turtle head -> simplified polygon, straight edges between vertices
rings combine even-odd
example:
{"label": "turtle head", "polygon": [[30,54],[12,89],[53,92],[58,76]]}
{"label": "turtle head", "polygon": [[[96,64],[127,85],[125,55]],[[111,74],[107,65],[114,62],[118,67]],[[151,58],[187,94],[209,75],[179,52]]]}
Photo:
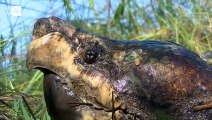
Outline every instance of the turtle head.
{"label": "turtle head", "polygon": [[96,107],[100,107],[109,110],[113,107],[120,107],[121,103],[114,90],[113,85],[111,81],[111,77],[115,75],[120,70],[118,66],[112,61],[113,57],[105,45],[102,38],[89,34],[85,32],[81,32],[74,27],[68,24],[62,20],[58,18],[54,17],[44,18],[40,19],[35,23],[33,33],[33,39],[31,44],[29,47],[27,55],[27,60],[26,64],[28,69],[39,69],[44,70],[46,69],[51,71],[64,79],[70,88],[82,101],[93,104]]}
{"label": "turtle head", "polygon": [[[133,65],[140,64],[138,60],[135,61],[130,59],[138,56],[137,53],[129,49],[129,51],[126,50],[128,43],[116,41],[101,37],[81,31],[72,26],[68,24],[64,21],[58,18],[54,17],[44,18],[40,19],[35,23],[33,33],[33,39],[31,44],[28,49],[27,58],[26,64],[28,69],[39,69],[43,71],[47,70],[52,72],[56,75],[60,76],[65,82],[71,91],[83,102],[91,105],[95,108],[100,109],[107,111],[119,110],[126,113],[126,105],[129,109],[134,116],[134,112],[141,113],[140,105],[136,104],[137,99],[135,97],[139,87],[139,80],[134,76],[132,66]],[[137,107],[134,111],[130,108]],[[138,93],[141,94],[141,91]],[[135,105],[131,106],[130,104]],[[126,97],[130,97],[129,99]]]}

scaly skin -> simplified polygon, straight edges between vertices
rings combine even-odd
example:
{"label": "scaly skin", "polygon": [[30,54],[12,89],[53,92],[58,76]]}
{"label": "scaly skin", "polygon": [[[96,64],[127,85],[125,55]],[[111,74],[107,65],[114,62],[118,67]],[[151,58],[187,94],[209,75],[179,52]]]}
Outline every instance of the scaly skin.
{"label": "scaly skin", "polygon": [[[160,108],[175,119],[185,120],[190,119],[195,120],[207,120],[212,117],[212,111],[211,107],[212,99],[212,67],[194,53],[174,43],[162,41],[124,41],[112,40],[88,33],[79,30],[62,20],[54,17],[44,18],[37,21],[34,27],[32,44],[30,45],[27,57],[27,67],[30,69],[40,69],[45,73],[44,86],[44,92],[48,110],[51,117],[55,119],[66,119],[60,116],[67,116],[67,118],[76,117],[75,119],[102,119],[113,119],[117,120],[140,119],[148,120],[157,119],[157,116],[154,111],[155,108]],[[65,86],[68,91],[60,90],[54,90],[55,86],[51,82],[60,88]],[[63,106],[68,106],[78,103],[76,107],[72,106],[71,108],[56,106],[60,103]],[[60,96],[64,98],[64,102],[57,99],[53,96]],[[56,78],[61,82],[53,82]],[[54,113],[59,115],[54,116]],[[56,107],[50,107],[51,105]]]}

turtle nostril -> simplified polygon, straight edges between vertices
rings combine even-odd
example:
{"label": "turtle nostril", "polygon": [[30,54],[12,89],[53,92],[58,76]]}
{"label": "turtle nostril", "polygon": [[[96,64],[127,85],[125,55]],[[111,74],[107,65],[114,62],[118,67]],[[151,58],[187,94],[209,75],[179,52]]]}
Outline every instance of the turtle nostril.
{"label": "turtle nostril", "polygon": [[42,28],[42,26],[46,24],[47,22],[48,24],[48,19],[46,18],[42,18],[40,19],[35,23],[34,28],[34,29],[38,29]]}
{"label": "turtle nostril", "polygon": [[45,26],[45,21],[43,20],[39,20],[39,21],[35,23],[34,28],[35,29],[40,29],[44,24]]}

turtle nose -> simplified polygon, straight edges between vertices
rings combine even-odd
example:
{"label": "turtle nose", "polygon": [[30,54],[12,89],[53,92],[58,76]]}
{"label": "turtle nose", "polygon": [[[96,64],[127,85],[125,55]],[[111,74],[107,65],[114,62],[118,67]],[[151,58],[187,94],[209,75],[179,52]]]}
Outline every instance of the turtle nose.
{"label": "turtle nose", "polygon": [[44,18],[40,19],[34,24],[34,29],[40,29],[45,22],[47,20]]}
{"label": "turtle nose", "polygon": [[38,19],[38,21],[34,24],[33,35],[33,39],[36,39],[41,37],[51,32],[61,31],[65,28],[61,28],[63,27],[62,24],[63,23],[61,19],[58,18],[53,16],[54,17],[44,18]]}
{"label": "turtle nose", "polygon": [[49,22],[48,23],[48,19],[44,18],[41,18],[43,19],[39,19],[34,25],[33,34],[33,39],[36,39],[41,37],[47,34],[48,32],[47,28],[49,27],[47,27]]}

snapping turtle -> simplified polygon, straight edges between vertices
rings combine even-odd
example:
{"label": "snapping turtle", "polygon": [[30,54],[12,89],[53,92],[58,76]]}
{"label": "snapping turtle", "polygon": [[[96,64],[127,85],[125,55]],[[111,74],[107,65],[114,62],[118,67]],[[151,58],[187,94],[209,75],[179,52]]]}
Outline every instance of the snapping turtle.
{"label": "snapping turtle", "polygon": [[29,48],[27,56],[27,65],[28,69],[39,69],[44,72],[44,94],[48,112],[52,119],[59,120],[70,120],[74,119],[78,120],[131,120],[146,120],[159,119],[154,109],[159,109],[172,117],[171,119],[176,119],[185,120],[189,119],[196,120],[209,120],[212,116],[212,66],[209,65],[196,54],[174,43],[165,41],[126,41],[112,40],[82,31],[60,19],[55,17],[40,19],[35,23],[33,33],[33,40]]}

